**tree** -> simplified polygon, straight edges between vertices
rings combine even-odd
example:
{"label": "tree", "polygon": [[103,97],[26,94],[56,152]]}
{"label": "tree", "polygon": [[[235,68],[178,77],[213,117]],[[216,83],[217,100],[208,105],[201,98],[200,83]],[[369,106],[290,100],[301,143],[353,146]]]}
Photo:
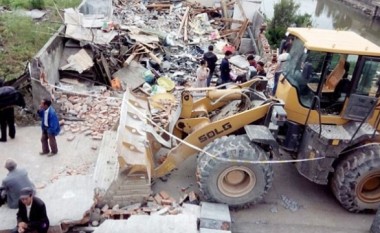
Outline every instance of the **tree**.
{"label": "tree", "polygon": [[269,26],[266,35],[269,42],[273,47],[279,47],[280,44],[285,35],[287,28],[291,26],[300,27],[306,27],[312,25],[311,20],[311,14],[305,14],[301,15],[296,13],[299,9],[300,5],[296,3],[292,0],[280,0],[280,2],[274,5],[274,15],[272,19],[268,21]]}

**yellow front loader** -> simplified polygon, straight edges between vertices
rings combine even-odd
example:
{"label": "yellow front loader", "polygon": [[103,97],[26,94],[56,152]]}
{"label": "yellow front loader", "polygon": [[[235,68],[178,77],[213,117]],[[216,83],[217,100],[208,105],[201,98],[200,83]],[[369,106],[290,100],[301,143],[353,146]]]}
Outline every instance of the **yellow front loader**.
{"label": "yellow front loader", "polygon": [[[352,212],[374,209],[380,204],[380,147],[377,130],[380,121],[378,106],[380,67],[380,48],[354,33],[318,29],[296,28],[288,28],[292,43],[286,68],[280,78],[274,98],[265,92],[267,81],[264,77],[257,77],[242,84],[230,84],[226,89],[212,88],[205,90],[184,90],[180,96],[178,106],[170,116],[170,121],[165,130],[158,130],[152,119],[150,98],[139,96],[131,92],[126,93],[124,97],[117,141],[117,150],[119,157],[120,172],[126,180],[142,179],[149,185],[152,179],[163,176],[171,171],[189,157],[197,155],[197,179],[202,196],[205,200],[224,203],[237,208],[253,204],[262,199],[272,185],[273,173],[271,164],[279,160],[279,149],[287,152],[293,157],[300,174],[313,182],[331,186],[334,194],[343,207]],[[168,149],[165,160],[160,165],[156,155],[162,146]],[[337,93],[342,80],[349,84],[343,92]]]}

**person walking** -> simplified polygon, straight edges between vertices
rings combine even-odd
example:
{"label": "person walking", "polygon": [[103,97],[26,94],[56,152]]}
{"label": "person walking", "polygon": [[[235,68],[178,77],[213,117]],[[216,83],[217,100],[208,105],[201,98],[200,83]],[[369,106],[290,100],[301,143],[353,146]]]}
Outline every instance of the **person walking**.
{"label": "person walking", "polygon": [[47,233],[50,225],[49,220],[47,215],[45,203],[39,198],[34,196],[33,188],[27,187],[22,189],[20,197],[18,210],[17,215],[17,226],[12,231],[12,233],[26,233],[30,232]]}
{"label": "person walking", "polygon": [[220,66],[220,70],[221,74],[220,77],[222,81],[221,85],[227,83],[231,81],[230,76],[231,69],[230,66],[229,60],[232,56],[232,52],[231,51],[227,51],[225,52],[225,56],[222,60]]}
{"label": "person walking", "polygon": [[209,68],[209,74],[207,80],[207,87],[209,87],[212,79],[212,77],[216,67],[216,63],[218,59],[216,55],[214,54],[213,49],[214,49],[213,45],[209,45],[208,50],[209,51],[205,53],[203,57],[203,61],[204,59],[207,63],[207,67]]}
{"label": "person walking", "polygon": [[201,60],[200,62],[200,66],[198,68],[196,72],[196,78],[195,87],[200,88],[207,87],[207,80],[209,76],[210,70],[207,66],[207,62],[205,60]]}
{"label": "person walking", "polygon": [[1,199],[6,200],[7,204],[9,208],[14,209],[18,208],[18,203],[20,195],[22,188],[29,187],[35,188],[35,186],[29,179],[27,171],[24,169],[17,168],[17,163],[12,159],[7,159],[5,163],[5,167],[9,172],[2,182],[1,188],[2,190],[1,194]]}
{"label": "person walking", "polygon": [[[60,127],[58,118],[56,113],[54,109],[51,105],[51,101],[47,99],[43,99],[40,104],[40,108],[38,111],[38,115],[40,116],[41,120],[42,135],[41,138],[42,148],[42,152],[40,152],[40,155],[43,155],[51,153],[50,155],[54,155],[58,153],[58,150],[56,141],[55,137],[59,134],[60,130]],[[50,151],[49,148],[49,144],[50,146]]]}

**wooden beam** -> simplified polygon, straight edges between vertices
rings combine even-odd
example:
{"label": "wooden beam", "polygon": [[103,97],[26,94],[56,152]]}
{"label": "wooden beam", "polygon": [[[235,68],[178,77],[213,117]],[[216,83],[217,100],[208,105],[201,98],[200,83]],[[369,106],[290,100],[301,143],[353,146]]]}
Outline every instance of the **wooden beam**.
{"label": "wooden beam", "polygon": [[145,6],[149,9],[156,8],[162,8],[160,9],[164,8],[171,9],[169,8],[173,5],[171,4],[154,4],[156,3]]}
{"label": "wooden beam", "polygon": [[242,15],[244,18],[245,19],[247,19],[245,12],[241,4],[241,1],[240,0],[236,0],[237,6],[238,4],[239,10],[240,10]]}
{"label": "wooden beam", "polygon": [[243,25],[240,28],[240,32],[239,30],[238,34],[235,39],[233,45],[234,43],[234,45],[237,50],[240,45],[241,39],[247,29],[249,21],[246,17],[245,23],[244,21]]}
{"label": "wooden beam", "polygon": [[187,42],[188,42],[188,30],[187,32],[188,28],[188,23],[189,17],[187,16],[185,20],[184,33],[184,41]]}
{"label": "wooden beam", "polygon": [[235,30],[229,29],[225,29],[227,30],[224,30],[220,32],[221,34],[224,33],[237,33],[241,30],[239,29],[233,29]]}
{"label": "wooden beam", "polygon": [[221,0],[221,3],[223,15],[225,18],[229,18],[228,11],[227,7],[226,0]]}
{"label": "wooden beam", "polygon": [[188,19],[188,15],[190,8],[191,7],[187,7],[184,15],[181,22],[180,27],[177,34],[179,37],[181,34],[181,32],[186,20],[187,17]]}
{"label": "wooden beam", "polygon": [[[243,24],[245,21],[243,20],[239,20],[228,18],[216,18],[213,20],[218,21],[225,21],[235,23]],[[248,23],[251,24],[251,22]]]}
{"label": "wooden beam", "polygon": [[149,56],[155,61],[159,64],[161,64],[161,60],[154,54],[152,54],[154,53],[150,51],[144,46],[143,46],[146,52],[146,54],[147,52]]}
{"label": "wooden beam", "polygon": [[225,5],[230,6],[231,6],[235,4],[237,2],[235,1],[231,1]]}
{"label": "wooden beam", "polygon": [[238,33],[236,32],[230,32],[228,33],[220,34],[220,37],[225,37]]}

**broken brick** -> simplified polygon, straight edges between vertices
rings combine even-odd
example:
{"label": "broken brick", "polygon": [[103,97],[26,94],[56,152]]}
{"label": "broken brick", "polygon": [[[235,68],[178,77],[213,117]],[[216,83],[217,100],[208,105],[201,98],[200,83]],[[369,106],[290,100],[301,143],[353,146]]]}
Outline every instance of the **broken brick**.
{"label": "broken brick", "polygon": [[154,197],[154,201],[155,200],[157,204],[161,205],[162,197],[158,194],[157,193]]}
{"label": "broken brick", "polygon": [[162,191],[159,193],[163,200],[164,198],[165,200],[170,198],[169,194],[167,192],[163,191]]}

